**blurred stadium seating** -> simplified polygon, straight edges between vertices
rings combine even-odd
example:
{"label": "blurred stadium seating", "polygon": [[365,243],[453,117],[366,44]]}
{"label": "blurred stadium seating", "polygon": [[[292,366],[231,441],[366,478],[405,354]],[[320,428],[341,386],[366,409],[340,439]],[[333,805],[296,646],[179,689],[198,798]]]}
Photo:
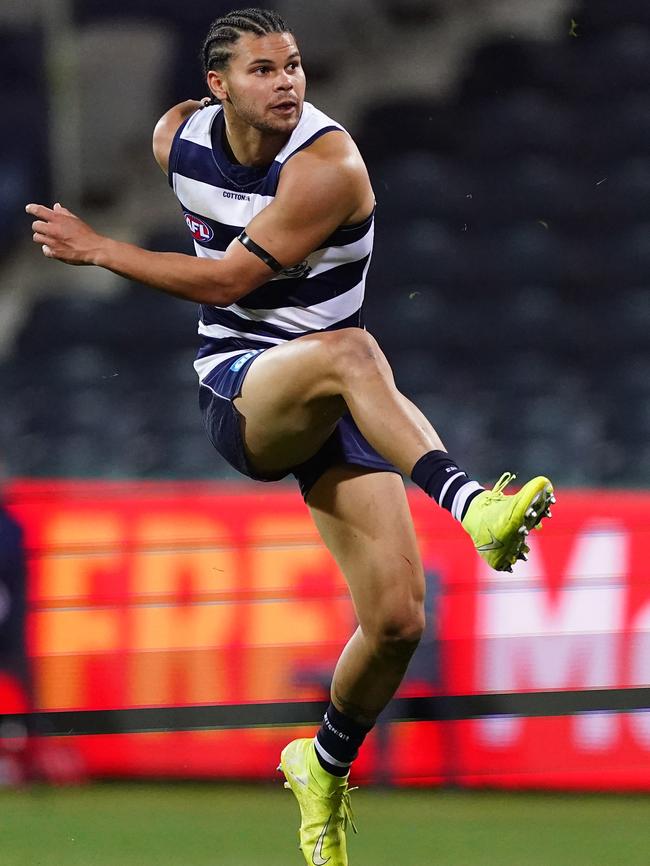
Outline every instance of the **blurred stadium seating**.
{"label": "blurred stadium seating", "polygon": [[[445,107],[420,97],[405,108],[392,101],[368,110],[360,139],[377,190],[379,222],[367,324],[387,349],[401,387],[428,410],[453,453],[462,451],[478,474],[489,475],[503,460],[525,474],[544,466],[564,484],[648,485],[647,461],[628,460],[648,438],[647,401],[650,379],[648,340],[650,310],[647,172],[640,155],[646,149],[650,95],[650,33],[647,6],[633,2],[617,5],[595,2],[578,15],[581,37],[553,43],[498,38],[477,50],[456,100]],[[416,150],[404,152],[404,140],[415,142]]]}
{"label": "blurred stadium seating", "polygon": [[[369,281],[367,324],[385,348],[402,389],[425,409],[452,451],[461,453],[475,475],[490,479],[503,464],[523,474],[544,469],[562,485],[649,485],[650,299],[650,171],[646,162],[650,138],[650,13],[645,0],[591,1],[576,8],[577,34],[552,41],[498,34],[477,46],[453,98],[388,96],[364,109],[356,134],[370,169],[378,200],[377,244]],[[106,298],[62,291],[42,298],[32,309],[11,353],[0,363],[0,446],[15,474],[25,476],[136,477],[231,477],[228,468],[215,457],[200,427],[192,367],[196,309],[137,286],[126,286],[122,294]],[[0,108],[13,117],[13,136],[4,136],[0,189],[0,258],[25,227],[19,211],[28,198],[49,196],[43,37],[37,26],[3,25],[0,35],[0,74],[12,85],[0,87]],[[196,42],[207,21],[232,4],[223,2],[159,3],[77,0],[73,8],[88,51],[109,37],[107,23],[122,22],[116,38],[129,39],[146,20],[148,46],[169,52],[167,102],[184,97],[197,86]],[[187,250],[187,240],[180,227],[145,239],[150,248]],[[110,187],[117,178],[109,167],[117,152],[109,149],[101,180]],[[153,78],[137,86],[155,100],[161,97]],[[384,3],[389,16],[418,4]],[[133,134],[134,117],[128,116],[119,136]],[[87,144],[94,149],[101,138],[96,129]]]}
{"label": "blurred stadium seating", "polygon": [[48,115],[45,88],[43,33],[36,27],[10,28],[0,20],[0,112],[11,126],[11,135],[8,130],[2,135],[0,177],[0,258],[8,251],[22,229],[22,221],[15,217],[22,212],[26,199],[38,194],[47,195],[49,174],[47,160]]}

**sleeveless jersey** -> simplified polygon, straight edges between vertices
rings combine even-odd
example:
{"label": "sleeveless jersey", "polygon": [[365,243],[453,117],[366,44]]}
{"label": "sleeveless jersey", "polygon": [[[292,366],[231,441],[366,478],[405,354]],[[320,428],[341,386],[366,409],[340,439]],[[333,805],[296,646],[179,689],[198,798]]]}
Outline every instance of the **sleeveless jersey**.
{"label": "sleeveless jersey", "polygon": [[[300,265],[286,269],[230,306],[201,305],[198,331],[203,340],[194,366],[201,381],[218,363],[243,351],[263,349],[307,334],[354,326],[363,327],[362,312],[366,276],[371,257],[374,231],[374,213],[361,224],[340,227]],[[169,180],[182,208],[198,257],[222,259],[228,246],[257,214],[274,199],[283,165],[295,154],[329,131],[344,129],[309,103],[304,103],[301,119],[286,144],[269,166],[261,169],[232,164],[223,149],[224,117],[221,106],[210,106],[194,113],[181,125],[174,138],[169,159]]]}

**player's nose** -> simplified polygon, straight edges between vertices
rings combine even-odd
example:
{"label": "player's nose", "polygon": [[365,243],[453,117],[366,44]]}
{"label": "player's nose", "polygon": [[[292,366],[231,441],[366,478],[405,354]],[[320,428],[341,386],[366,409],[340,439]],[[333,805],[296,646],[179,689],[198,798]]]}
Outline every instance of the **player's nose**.
{"label": "player's nose", "polygon": [[290,76],[285,69],[277,77],[275,83],[276,89],[281,90],[289,90],[293,89],[293,82]]}

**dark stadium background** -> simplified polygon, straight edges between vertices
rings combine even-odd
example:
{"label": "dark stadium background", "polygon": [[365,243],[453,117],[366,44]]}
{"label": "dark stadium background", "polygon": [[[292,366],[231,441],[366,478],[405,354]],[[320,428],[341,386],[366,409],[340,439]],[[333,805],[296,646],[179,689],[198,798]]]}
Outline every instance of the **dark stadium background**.
{"label": "dark stadium background", "polygon": [[[530,564],[497,581],[477,564],[460,531],[413,490],[411,500],[427,573],[429,629],[396,702],[388,709],[358,766],[361,835],[351,843],[355,864],[425,864],[646,864],[649,842],[645,812],[650,784],[650,568],[646,551],[650,516],[650,6],[645,0],[363,0],[322,4],[286,0],[276,3],[296,32],[308,74],[308,98],[349,128],[367,161],[378,203],[375,252],[368,280],[366,323],[385,349],[401,389],[416,401],[475,477],[492,484],[503,469],[552,476],[559,494],[555,518],[536,539]],[[104,272],[46,261],[31,243],[25,203],[61,201],[101,231],[155,250],[191,251],[182,215],[150,153],[151,129],[163,111],[178,100],[204,95],[197,52],[210,21],[232,5],[204,0],[5,0],[0,11],[0,449],[6,501],[25,530],[27,565],[26,673],[0,657],[0,862],[8,864],[145,863],[296,863],[294,807],[271,782],[279,748],[299,726],[316,722],[334,661],[354,621],[341,577],[318,542],[294,485],[262,486],[242,481],[214,454],[200,425],[192,360],[196,345],[196,308]],[[8,623],[6,598],[0,592],[0,635]]]}

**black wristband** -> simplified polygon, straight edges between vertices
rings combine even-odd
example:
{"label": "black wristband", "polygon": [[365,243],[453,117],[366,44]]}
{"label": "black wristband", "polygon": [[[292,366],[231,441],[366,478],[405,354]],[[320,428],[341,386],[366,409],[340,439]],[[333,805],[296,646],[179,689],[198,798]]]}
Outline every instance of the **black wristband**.
{"label": "black wristband", "polygon": [[248,236],[244,229],[237,238],[242,243],[244,247],[257,256],[276,273],[280,273],[284,268],[276,259],[257,244]]}

